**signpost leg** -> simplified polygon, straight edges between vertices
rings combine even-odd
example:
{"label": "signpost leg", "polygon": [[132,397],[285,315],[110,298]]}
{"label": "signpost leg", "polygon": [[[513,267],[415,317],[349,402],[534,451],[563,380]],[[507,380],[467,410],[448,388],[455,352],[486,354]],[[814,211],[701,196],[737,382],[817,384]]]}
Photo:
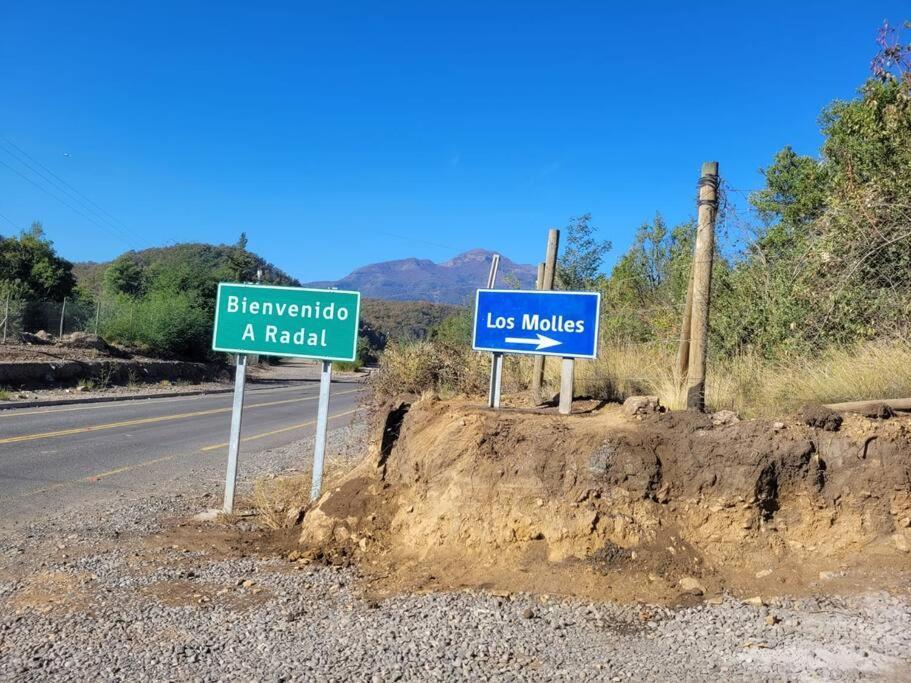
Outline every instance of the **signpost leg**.
{"label": "signpost leg", "polygon": [[492,353],[492,359],[490,383],[488,399],[488,405],[490,408],[499,409],[500,405],[503,357],[503,353]]}
{"label": "signpost leg", "polygon": [[312,480],[310,498],[311,502],[316,500],[321,492],[327,434],[327,428],[330,398],[330,389],[332,370],[332,361],[322,361],[317,422],[316,428]]}
{"label": "signpost leg", "polygon": [[233,514],[239,446],[240,441],[246,367],[246,355],[238,354],[236,362],[235,383],[231,425],[230,430],[229,447],[223,509],[226,514]]}
{"label": "signpost leg", "polygon": [[561,384],[559,404],[559,413],[567,415],[571,414],[572,410],[574,375],[574,359],[570,357],[562,357],[561,380]]}

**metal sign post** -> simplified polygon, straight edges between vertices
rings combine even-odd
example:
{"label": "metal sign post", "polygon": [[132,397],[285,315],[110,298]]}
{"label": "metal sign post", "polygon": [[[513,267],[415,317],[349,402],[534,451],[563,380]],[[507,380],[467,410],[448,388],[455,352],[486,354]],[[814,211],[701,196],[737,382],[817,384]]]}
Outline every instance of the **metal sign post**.
{"label": "metal sign post", "polygon": [[500,405],[503,358],[503,353],[492,352],[490,383],[488,401],[488,407],[499,409]]}
{"label": "metal sign post", "polygon": [[226,514],[233,514],[239,448],[242,422],[242,411],[245,385],[246,363],[246,354],[237,354],[236,359],[235,384],[229,442],[228,460],[227,467],[223,509]]}
{"label": "metal sign post", "polygon": [[314,456],[310,497],[311,502],[317,500],[321,491],[327,436],[327,428],[330,398],[330,390],[332,370],[332,362],[323,360],[321,372],[317,424],[315,437]]}
{"label": "metal sign post", "polygon": [[233,513],[242,419],[243,398],[248,354],[297,357],[319,359],[322,364],[314,454],[311,500],[317,499],[321,490],[328,427],[332,361],[354,361],[356,357],[360,306],[360,293],[351,291],[219,283],[212,346],[213,350],[238,354],[225,490],[224,512]]}
{"label": "metal sign post", "polygon": [[[488,407],[499,410],[500,402],[502,371],[502,354],[494,352],[491,356],[491,372],[488,399]],[[492,289],[495,285],[500,258],[500,254],[493,254],[491,261],[491,265],[487,285],[487,289]]]}

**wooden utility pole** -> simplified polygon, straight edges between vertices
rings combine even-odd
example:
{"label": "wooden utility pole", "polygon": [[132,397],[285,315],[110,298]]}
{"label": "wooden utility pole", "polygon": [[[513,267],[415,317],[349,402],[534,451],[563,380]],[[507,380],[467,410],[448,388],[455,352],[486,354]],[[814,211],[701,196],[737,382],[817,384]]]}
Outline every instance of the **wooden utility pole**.
{"label": "wooden utility pole", "polygon": [[[557,256],[559,244],[559,229],[549,229],[543,275],[541,282],[540,290],[552,290],[555,278]],[[544,365],[545,357],[538,354],[535,358],[532,380],[532,396],[535,404],[539,404],[543,401],[542,392],[545,365]]]}
{"label": "wooden utility pole", "polygon": [[705,162],[702,166],[702,172],[698,187],[698,223],[692,274],[693,287],[691,321],[691,329],[686,387],[687,391],[686,400],[687,408],[703,411],[705,407],[705,386],[712,268],[714,255],[714,227],[718,204],[718,162]]}
{"label": "wooden utility pole", "polygon": [[688,369],[691,332],[693,288],[693,275],[691,267],[688,286],[682,318],[678,350],[675,376],[677,383],[677,391],[680,392],[686,384]]}

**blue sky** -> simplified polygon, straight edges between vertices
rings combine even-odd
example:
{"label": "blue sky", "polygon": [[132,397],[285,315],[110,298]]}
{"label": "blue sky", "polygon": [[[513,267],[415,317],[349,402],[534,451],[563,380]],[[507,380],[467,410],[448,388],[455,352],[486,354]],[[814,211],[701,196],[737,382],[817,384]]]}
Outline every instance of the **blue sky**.
{"label": "blue sky", "polygon": [[[659,211],[673,223],[691,216],[700,162],[716,158],[728,185],[745,191],[761,184],[758,170],[786,143],[813,154],[820,143],[817,114],[834,97],[850,97],[867,76],[876,30],[885,18],[897,25],[911,16],[907,1],[730,3],[485,2],[431,3],[183,2],[6,2],[0,15],[0,234],[40,219],[61,253],[72,260],[107,260],[126,250],[184,241],[232,242],[246,230],[251,248],[302,280],[336,278],[368,262],[415,256],[441,261],[475,246],[497,250],[520,262],[537,262],[543,255],[547,227],[562,227],[570,216],[591,212],[602,236],[615,242],[611,261],[629,244],[636,227]],[[9,140],[101,208],[93,213],[71,197],[69,209],[9,168],[65,199],[65,193],[24,166]]]}

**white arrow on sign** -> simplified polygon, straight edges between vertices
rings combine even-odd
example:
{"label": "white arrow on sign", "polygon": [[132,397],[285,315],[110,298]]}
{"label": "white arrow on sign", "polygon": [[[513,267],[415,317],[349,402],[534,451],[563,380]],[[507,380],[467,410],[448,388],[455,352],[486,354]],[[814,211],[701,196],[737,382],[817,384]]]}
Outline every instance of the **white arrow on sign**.
{"label": "white arrow on sign", "polygon": [[552,347],[563,343],[540,334],[537,334],[535,339],[511,337],[506,337],[504,341],[507,343],[519,344],[536,345],[536,350],[540,350]]}

